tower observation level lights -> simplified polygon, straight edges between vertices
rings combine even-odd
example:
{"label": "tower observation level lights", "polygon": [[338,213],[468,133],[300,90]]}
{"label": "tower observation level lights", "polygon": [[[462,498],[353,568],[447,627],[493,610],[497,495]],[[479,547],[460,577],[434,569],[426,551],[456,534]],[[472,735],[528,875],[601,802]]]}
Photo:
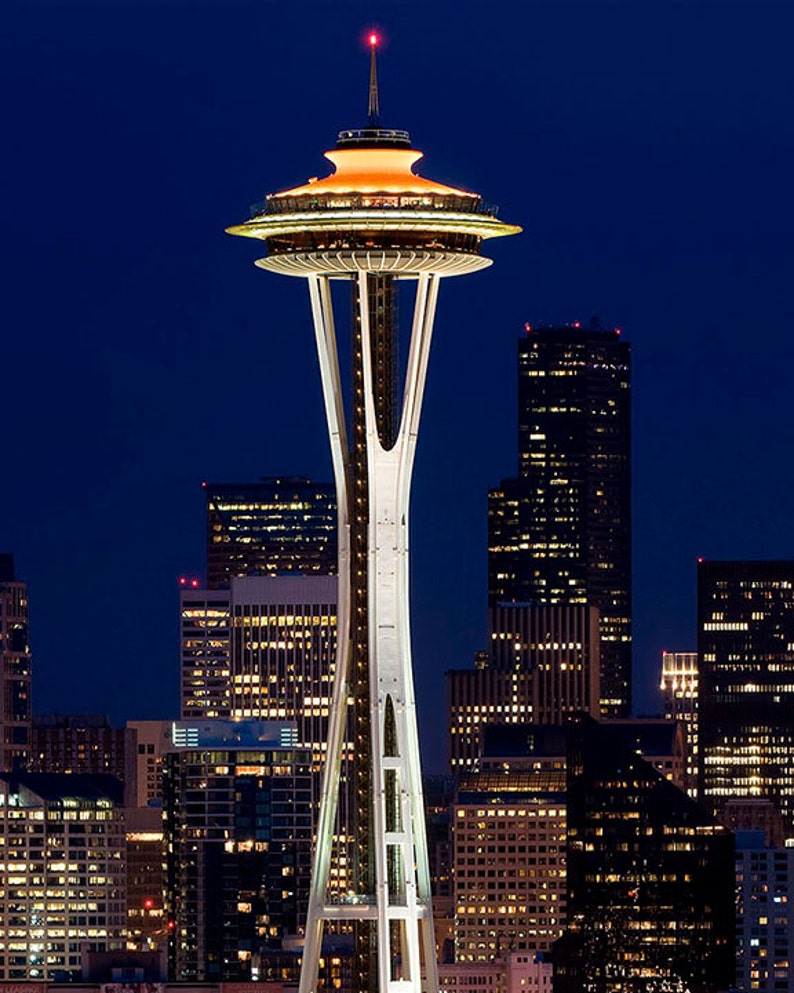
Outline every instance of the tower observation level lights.
{"label": "tower observation level lights", "polygon": [[[503,223],[478,195],[420,177],[411,170],[423,155],[412,148],[408,132],[381,127],[375,52],[378,38],[372,34],[368,126],[340,133],[335,149],[325,154],[335,168],[331,175],[267,197],[262,212],[227,232],[265,241],[268,254],[255,264],[268,271],[306,278],[308,284],[338,500],[339,562],[338,640],[332,705],[299,993],[315,993],[325,923],[354,930],[358,989],[383,993],[420,993],[423,962],[428,993],[438,988],[409,630],[408,512],[413,463],[439,283],[443,277],[474,272],[492,263],[478,254],[483,239],[519,233],[520,227]],[[355,744],[353,821],[346,830],[355,839],[347,893],[339,894],[329,884],[345,735]],[[352,295],[353,398],[350,433],[346,424],[330,280],[348,280]],[[411,334],[401,404],[396,403],[397,372],[394,298],[397,279],[416,282]]]}

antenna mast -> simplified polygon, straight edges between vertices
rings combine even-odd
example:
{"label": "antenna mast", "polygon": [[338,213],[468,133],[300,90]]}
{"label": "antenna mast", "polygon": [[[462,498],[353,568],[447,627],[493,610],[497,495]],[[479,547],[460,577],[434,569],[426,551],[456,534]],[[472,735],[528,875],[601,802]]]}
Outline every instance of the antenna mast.
{"label": "antenna mast", "polygon": [[369,86],[369,102],[368,109],[369,123],[371,127],[375,127],[379,126],[379,101],[376,58],[376,50],[379,40],[378,36],[375,32],[371,32],[368,39],[371,51],[370,79]]}

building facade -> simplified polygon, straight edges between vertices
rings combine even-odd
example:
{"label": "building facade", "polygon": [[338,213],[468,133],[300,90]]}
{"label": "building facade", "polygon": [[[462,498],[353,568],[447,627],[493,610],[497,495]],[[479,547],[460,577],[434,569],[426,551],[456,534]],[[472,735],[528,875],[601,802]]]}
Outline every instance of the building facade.
{"label": "building facade", "polygon": [[792,993],[794,986],[794,918],[791,914],[791,903],[794,898],[794,848],[770,847],[762,831],[738,831],[736,837],[736,989],[744,991],[760,991],[764,993]]}
{"label": "building facade", "polygon": [[123,949],[126,923],[125,878],[125,838],[121,783],[109,775],[29,774],[0,774],[0,839],[4,856],[0,876],[0,979],[7,981],[66,981],[80,979],[81,951],[86,946],[95,950]]}
{"label": "building facade", "polygon": [[474,768],[479,753],[482,729],[490,724],[521,723],[535,724],[562,723],[568,714],[585,712],[597,717],[600,711],[599,677],[600,661],[599,613],[596,608],[581,604],[532,605],[515,603],[502,603],[489,609],[490,652],[478,656],[476,667],[470,670],[451,670],[446,673],[450,764],[453,772]]}
{"label": "building facade", "polygon": [[507,603],[489,608],[492,665],[497,669],[504,671],[524,670],[532,674],[531,723],[562,723],[569,714],[585,712],[597,717],[600,711],[599,673],[600,659],[599,614],[597,608],[581,604],[526,605]]}
{"label": "building facade", "polygon": [[127,872],[126,877],[127,938],[126,945],[128,950],[144,951],[165,947],[167,936],[163,897],[164,889],[163,850],[163,815],[161,807],[128,807],[125,811],[126,853]]}
{"label": "building facade", "polygon": [[504,671],[485,664],[466,670],[449,670],[446,674],[450,770],[454,774],[474,769],[479,759],[482,730],[489,725],[503,723],[524,724],[532,721],[532,674],[524,670]]}
{"label": "building facade", "polygon": [[686,781],[686,790],[690,796],[697,800],[697,777],[699,744],[698,737],[698,681],[699,669],[697,652],[670,652],[664,651],[662,658],[661,688],[663,703],[663,712],[665,719],[680,721],[684,726],[687,742]]}
{"label": "building facade", "polygon": [[565,878],[566,812],[564,773],[529,770],[505,774],[499,771],[463,774],[452,811],[454,856],[455,963],[486,963],[510,952],[534,953],[547,951],[561,934],[565,904]]}
{"label": "building facade", "polygon": [[439,965],[439,993],[552,993],[552,967],[550,961],[545,961],[542,954],[529,954],[525,952],[510,952],[490,962],[469,962]]}
{"label": "building facade", "polygon": [[333,485],[298,477],[273,477],[252,483],[234,484],[203,483],[207,512],[207,587],[212,590],[227,588],[234,576],[335,575],[337,570],[336,499]]}
{"label": "building facade", "polygon": [[794,561],[700,562],[698,566],[698,652],[700,659],[699,713],[700,739],[699,787],[701,802],[719,813],[727,800],[745,797],[765,798],[777,804],[783,814],[788,837],[794,837],[794,629]]}
{"label": "building facade", "polygon": [[230,590],[210,590],[184,585],[180,593],[180,713],[183,720],[229,719],[231,711],[230,604]]}
{"label": "building facade", "polygon": [[554,948],[554,993],[621,993],[643,989],[714,993],[730,988],[734,975],[734,837],[633,750],[613,729],[583,717],[569,727],[567,766],[567,900],[566,931]]}
{"label": "building facade", "polygon": [[31,758],[29,767],[32,772],[107,774],[125,781],[127,759],[132,746],[133,732],[127,728],[113,728],[107,715],[72,715],[51,714],[35,716],[33,720]]}
{"label": "building facade", "polygon": [[173,722],[159,720],[133,720],[127,722],[126,728],[130,733],[125,780],[125,806],[132,808],[159,807],[162,796],[162,763],[171,746]]}
{"label": "building facade", "polygon": [[[298,730],[298,745],[311,751],[312,760],[312,817],[316,817],[326,750],[336,660],[338,583],[336,576],[289,575],[232,577],[229,590],[185,589],[182,593],[182,720],[294,721]],[[332,874],[334,890],[347,888],[352,840],[349,836],[353,744],[346,741],[341,770],[344,785],[339,802]]]}
{"label": "building facade", "polygon": [[30,759],[32,724],[31,695],[31,656],[29,642],[27,586],[16,579],[13,555],[4,552],[0,556],[0,676],[2,691],[0,699],[0,772],[25,768]]}
{"label": "building facade", "polygon": [[507,601],[541,604],[584,604],[597,607],[600,613],[601,709],[604,716],[628,716],[631,704],[631,494],[630,467],[630,349],[617,330],[582,329],[577,327],[528,328],[518,347],[518,476],[489,493],[489,600],[492,605]]}
{"label": "building facade", "polygon": [[181,981],[297,979],[295,969],[289,977],[270,975],[270,961],[276,961],[278,970],[284,969],[284,952],[294,945],[305,920],[312,849],[311,798],[311,754],[295,746],[296,726],[287,722],[213,722],[179,722],[174,728],[174,749],[166,758],[164,769],[164,848],[166,855],[165,909],[169,941],[169,977]]}

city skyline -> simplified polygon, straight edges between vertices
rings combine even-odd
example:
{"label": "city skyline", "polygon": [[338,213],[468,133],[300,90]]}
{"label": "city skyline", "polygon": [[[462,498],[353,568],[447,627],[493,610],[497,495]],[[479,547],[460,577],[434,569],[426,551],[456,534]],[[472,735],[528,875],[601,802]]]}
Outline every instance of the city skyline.
{"label": "city skyline", "polygon": [[[577,22],[532,5],[489,37],[485,15],[466,14],[448,25],[443,4],[433,5],[419,31],[406,9],[350,3],[323,31],[299,28],[299,13],[233,8],[129,4],[111,12],[70,12],[42,3],[33,14],[14,11],[17,51],[5,64],[5,90],[21,94],[12,109],[12,129],[19,139],[18,171],[12,165],[10,328],[4,349],[15,374],[7,389],[11,409],[24,409],[0,504],[0,547],[12,552],[30,592],[35,710],[109,710],[115,719],[175,715],[178,697],[177,603],[179,575],[202,571],[202,480],[296,474],[328,481],[317,379],[308,362],[308,313],[295,286],[271,287],[273,335],[244,316],[262,288],[221,228],[271,176],[276,149],[294,148],[278,167],[284,182],[322,164],[316,148],[332,145],[340,112],[360,118],[366,63],[355,37],[371,20],[382,20],[389,43],[382,62],[384,123],[409,121],[434,177],[492,191],[526,232],[509,253],[496,245],[497,266],[443,297],[418,461],[414,522],[414,637],[420,722],[443,697],[443,670],[466,667],[486,641],[486,493],[511,463],[514,440],[514,343],[526,322],[587,321],[592,312],[624,329],[635,357],[635,660],[638,710],[656,698],[661,650],[695,650],[695,558],[756,559],[792,557],[794,537],[786,500],[793,472],[778,456],[792,436],[785,406],[791,303],[786,294],[790,202],[783,186],[794,152],[788,97],[792,70],[777,47],[792,23],[792,12],[771,6],[758,13],[695,4],[644,15],[589,4],[576,8]],[[293,56],[272,50],[252,68],[258,42],[294,38],[306,71],[294,87],[284,86]],[[92,638],[66,637],[78,603],[93,612]],[[257,445],[242,427],[264,414],[275,430]],[[450,82],[456,95],[442,112],[426,91]],[[281,388],[291,369],[305,371],[299,391]],[[473,128],[489,154],[466,158]],[[45,226],[30,223],[55,197],[58,207]],[[119,606],[133,586],[143,614]],[[481,63],[476,82],[465,62],[475,50]],[[246,360],[228,344],[241,333]],[[53,168],[50,147],[63,150]]]}

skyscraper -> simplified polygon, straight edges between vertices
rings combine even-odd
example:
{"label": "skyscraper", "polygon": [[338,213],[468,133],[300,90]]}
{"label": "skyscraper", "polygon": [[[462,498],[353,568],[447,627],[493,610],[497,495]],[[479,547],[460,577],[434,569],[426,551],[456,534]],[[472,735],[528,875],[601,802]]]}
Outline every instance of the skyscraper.
{"label": "skyscraper", "polygon": [[16,579],[12,554],[3,552],[0,556],[0,691],[0,771],[10,771],[16,768],[24,768],[30,755],[32,724],[31,697],[31,658],[28,627],[28,601],[26,584]]}
{"label": "skyscraper", "polygon": [[[182,590],[182,719],[197,721],[219,718],[224,720],[295,721],[298,730],[297,745],[310,751],[312,772],[312,825],[315,830],[330,719],[337,644],[337,577],[316,575],[232,577],[227,590],[204,590],[190,586]],[[346,892],[349,887],[352,792],[350,770],[354,751],[349,736],[345,738],[340,773],[345,786],[341,793],[335,835],[337,847],[330,871],[333,890]]]}
{"label": "skyscraper", "polygon": [[524,769],[506,774],[504,770],[462,774],[453,809],[454,857],[455,943],[457,962],[488,962],[509,951],[546,951],[561,934],[565,902],[566,803],[564,770]]}
{"label": "skyscraper", "polygon": [[567,765],[568,881],[566,931],[554,948],[554,993],[633,993],[638,990],[662,990],[713,993],[730,988],[734,972],[734,852],[732,835],[635,752],[614,730],[585,717],[570,726]]}
{"label": "skyscraper", "polygon": [[[411,660],[408,608],[408,507],[412,469],[440,277],[473,272],[490,264],[478,254],[483,238],[513,234],[520,229],[501,222],[479,196],[419,177],[411,170],[422,154],[412,149],[408,132],[380,127],[373,33],[368,127],[341,132],[335,150],[326,153],[336,173],[267,198],[264,212],[228,231],[266,241],[269,255],[257,263],[263,269],[308,279],[335,476],[339,519],[339,617],[338,662],[301,985],[302,993],[315,990],[324,921],[347,921],[356,926],[360,989],[419,991],[422,954],[430,991],[436,991],[437,979]],[[356,824],[359,846],[354,870],[355,900],[337,907],[328,901],[331,842],[349,697],[353,700],[353,722],[358,774]],[[348,442],[330,285],[331,277],[350,281],[353,305],[352,425]],[[399,362],[395,331],[396,279],[416,283],[412,328],[401,409],[398,402]]]}
{"label": "skyscraper", "polygon": [[129,752],[133,749],[135,735],[131,729],[111,727],[108,716],[92,714],[74,715],[50,714],[35,716],[33,724],[32,746],[29,767],[31,772],[110,774],[124,781]]}
{"label": "skyscraper", "polygon": [[506,480],[489,494],[489,600],[492,605],[505,601],[551,604],[579,603],[595,606],[600,610],[601,658],[601,708],[604,716],[627,716],[631,705],[631,492],[630,469],[630,348],[617,331],[574,327],[528,328],[518,347],[518,478]]}
{"label": "skyscraper", "polygon": [[186,981],[267,979],[268,956],[281,953],[296,934],[305,917],[312,843],[309,752],[295,747],[296,728],[288,722],[210,722],[181,722],[175,726],[173,750],[165,757],[163,789],[166,878],[166,909],[169,939],[169,975],[173,980]]}
{"label": "skyscraper", "polygon": [[180,716],[186,720],[229,719],[231,711],[230,594],[228,589],[210,590],[187,584],[180,592]]}
{"label": "skyscraper", "polygon": [[273,477],[250,483],[229,484],[203,483],[207,506],[207,585],[210,590],[227,588],[233,576],[334,575],[337,567],[336,502],[333,486],[300,477]]}
{"label": "skyscraper", "polygon": [[736,930],[736,989],[763,993],[791,993],[794,988],[794,923],[791,918],[791,905],[794,900],[794,848],[776,848],[766,840],[762,831],[737,831],[736,836]]}
{"label": "skyscraper", "polygon": [[533,605],[503,602],[489,609],[491,652],[475,669],[447,671],[451,769],[456,772],[472,767],[478,755],[481,732],[486,725],[498,723],[537,724],[562,723],[568,714],[585,712],[595,717],[599,716],[599,614],[597,608],[581,604]]}
{"label": "skyscraper", "polygon": [[0,776],[0,842],[4,855],[0,868],[0,981],[73,981],[80,978],[81,945],[100,950],[123,949],[126,923],[125,882],[125,837],[121,782],[110,775],[7,773]]}
{"label": "skyscraper", "polygon": [[699,777],[701,802],[719,813],[727,799],[746,797],[766,798],[776,803],[783,815],[788,837],[794,837],[794,620],[794,561],[698,562],[698,651],[700,662],[699,714],[700,754]]}
{"label": "skyscraper", "polygon": [[699,669],[697,652],[668,652],[664,651],[662,661],[661,689],[663,696],[663,712],[666,719],[681,721],[684,725],[687,744],[686,773],[686,791],[697,800],[698,732],[698,675]]}

